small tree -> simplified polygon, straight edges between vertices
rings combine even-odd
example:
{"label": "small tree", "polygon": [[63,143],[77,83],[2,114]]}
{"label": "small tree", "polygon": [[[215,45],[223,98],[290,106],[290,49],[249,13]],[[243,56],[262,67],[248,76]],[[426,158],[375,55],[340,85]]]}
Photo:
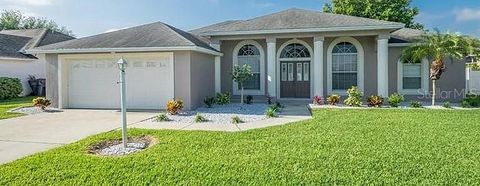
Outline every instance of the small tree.
{"label": "small tree", "polygon": [[468,55],[478,56],[480,53],[480,42],[478,39],[470,37],[451,34],[444,34],[436,30],[436,32],[427,34],[425,35],[413,45],[406,48],[402,53],[401,58],[403,62],[407,61],[418,62],[425,58],[431,60],[430,69],[430,78],[432,81],[432,106],[435,105],[436,89],[436,81],[439,80],[446,68],[444,63],[445,59],[449,58],[452,60],[456,59],[459,60],[464,59]]}
{"label": "small tree", "polygon": [[251,66],[245,64],[242,66],[237,66],[239,65],[234,66],[233,72],[232,75],[232,79],[240,85],[241,89],[241,102],[243,105],[244,100],[243,97],[244,93],[244,83],[248,81],[252,78],[253,74],[251,71]]}

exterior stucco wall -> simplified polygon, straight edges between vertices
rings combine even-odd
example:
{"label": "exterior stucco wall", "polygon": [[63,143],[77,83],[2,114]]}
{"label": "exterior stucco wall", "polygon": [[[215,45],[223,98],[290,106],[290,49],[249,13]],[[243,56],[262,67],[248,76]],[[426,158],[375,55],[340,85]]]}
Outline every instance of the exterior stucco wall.
{"label": "exterior stucco wall", "polygon": [[46,54],[45,58],[46,60],[45,69],[46,67],[46,77],[47,81],[46,90],[46,98],[50,99],[52,103],[51,106],[54,107],[58,107],[58,55],[56,54]]}
{"label": "exterior stucco wall", "polygon": [[35,60],[20,60],[0,59],[0,77],[5,77],[16,78],[20,79],[22,84],[23,90],[20,96],[29,95],[32,91],[29,85],[28,81],[29,75],[33,75],[37,78],[46,78],[45,54],[40,54],[35,57],[39,58]]}
{"label": "exterior stucco wall", "polygon": [[[227,41],[222,41],[221,46],[221,53],[222,51],[223,55],[221,58],[221,91],[223,92],[227,92],[233,94],[233,83],[231,75],[233,67],[233,52],[234,48],[238,45],[238,43],[245,40],[225,40]],[[261,45],[264,52],[266,54],[267,53],[266,40],[264,39],[257,39],[253,41],[255,41],[259,43]],[[263,64],[265,69],[268,69],[267,68],[267,56],[265,55],[264,58],[265,64]],[[267,78],[265,78],[265,84],[264,82],[265,92],[268,88],[267,87]],[[268,72],[265,70],[264,77],[266,77]]]}
{"label": "exterior stucco wall", "polygon": [[[191,94],[190,99],[191,110],[192,109],[199,107],[203,105],[203,101],[205,97],[211,97],[215,96],[215,57],[212,55],[195,52],[191,52],[191,60],[190,64],[191,68],[190,81],[191,81],[190,90]],[[176,84],[176,86],[183,86],[180,84]]]}
{"label": "exterior stucco wall", "polygon": [[[440,80],[437,80],[437,94],[436,98],[442,101],[457,101],[461,100],[464,96],[465,86],[466,81],[465,78],[465,70],[466,66],[464,61],[458,60],[451,61],[450,59],[446,59],[445,63],[447,68],[445,72],[442,75]],[[398,91],[398,68],[397,64],[399,61],[400,56],[404,47],[389,47],[389,94],[391,94]],[[418,99],[422,100],[427,101],[432,98],[423,96],[415,95],[405,95],[406,99]],[[429,91],[432,92],[432,81],[428,79],[429,85]]]}
{"label": "exterior stucco wall", "polygon": [[174,92],[175,98],[181,99],[184,101],[184,105],[185,109],[190,109],[191,107],[191,80],[189,76],[191,72],[190,58],[191,52],[189,51],[177,51],[179,52],[174,52]]}

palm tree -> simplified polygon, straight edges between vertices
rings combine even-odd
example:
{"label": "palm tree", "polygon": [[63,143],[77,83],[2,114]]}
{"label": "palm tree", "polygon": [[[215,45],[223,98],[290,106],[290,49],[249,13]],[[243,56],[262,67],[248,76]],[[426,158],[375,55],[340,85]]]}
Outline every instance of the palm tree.
{"label": "palm tree", "polygon": [[459,60],[463,60],[468,55],[475,54],[478,50],[478,39],[470,37],[457,35],[448,33],[444,34],[437,31],[423,35],[416,43],[408,47],[402,52],[401,59],[403,61],[418,62],[425,58],[431,60],[430,71],[430,78],[432,81],[432,106],[435,105],[436,87],[436,81],[439,80],[442,74],[446,69],[444,61],[448,58],[452,60],[456,59]]}

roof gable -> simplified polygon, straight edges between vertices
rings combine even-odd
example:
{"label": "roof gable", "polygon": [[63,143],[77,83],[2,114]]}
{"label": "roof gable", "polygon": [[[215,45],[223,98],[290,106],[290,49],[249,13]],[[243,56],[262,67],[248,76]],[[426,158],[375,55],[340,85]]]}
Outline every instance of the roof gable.
{"label": "roof gable", "polygon": [[254,18],[249,20],[228,22],[220,23],[197,29],[191,32],[201,35],[220,35],[220,33],[227,35],[227,34],[236,32],[263,31],[299,29],[318,29],[347,28],[361,30],[366,27],[379,28],[402,28],[404,24],[393,22],[371,19],[359,17],[335,14],[309,10],[299,9],[294,8],[271,14]]}
{"label": "roof gable", "polygon": [[35,51],[50,50],[73,50],[96,49],[109,49],[132,48],[150,48],[173,47],[201,47],[210,50],[217,51],[210,47],[209,44],[202,40],[198,37],[169,25],[159,22],[154,22],[156,23],[147,24],[120,30],[72,40],[39,47],[35,48]]}

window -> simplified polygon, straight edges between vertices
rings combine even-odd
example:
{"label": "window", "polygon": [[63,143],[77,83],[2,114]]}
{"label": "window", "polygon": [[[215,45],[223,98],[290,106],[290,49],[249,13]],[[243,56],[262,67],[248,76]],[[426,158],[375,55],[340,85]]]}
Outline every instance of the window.
{"label": "window", "polygon": [[[260,58],[261,57],[259,49],[253,45],[247,44],[240,48],[239,52],[238,53],[238,61],[237,65],[242,66],[246,64],[250,66],[253,74],[253,77],[248,81],[244,83],[244,89],[247,90],[260,90],[261,83],[260,80],[261,73]],[[240,85],[238,85],[238,89],[241,89]]]}
{"label": "window", "polygon": [[342,42],[334,46],[332,53],[332,90],[345,90],[353,86],[357,86],[358,79],[358,55],[356,47],[352,44],[348,42]]}
{"label": "window", "polygon": [[402,88],[405,89],[420,89],[422,88],[421,63],[402,63],[403,67],[402,79],[403,83]]}
{"label": "window", "polygon": [[310,58],[310,54],[308,50],[304,45],[296,43],[293,43],[286,46],[285,46],[280,55],[280,58]]}
{"label": "window", "polygon": [[303,69],[304,67],[303,72],[303,80],[305,81],[309,81],[310,71],[309,67],[309,63],[303,63]]}

